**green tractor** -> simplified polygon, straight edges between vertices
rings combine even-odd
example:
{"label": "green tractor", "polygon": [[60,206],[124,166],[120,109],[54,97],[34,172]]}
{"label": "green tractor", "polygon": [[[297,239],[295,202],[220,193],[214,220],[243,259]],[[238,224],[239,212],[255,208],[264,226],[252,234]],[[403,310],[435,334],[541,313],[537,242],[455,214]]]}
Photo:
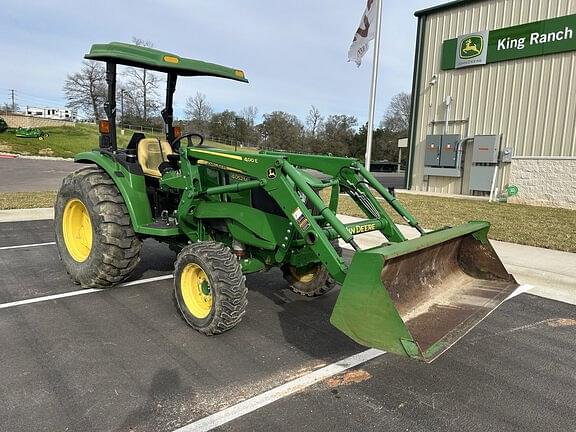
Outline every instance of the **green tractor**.
{"label": "green tractor", "polygon": [[44,139],[48,138],[49,134],[43,131],[42,129],[38,128],[30,128],[18,127],[15,132],[15,136],[21,138],[36,138],[40,140],[44,140]]}
{"label": "green tractor", "polygon": [[[480,221],[427,233],[393,195],[376,180],[357,159],[271,151],[245,153],[203,146],[203,137],[194,133],[182,135],[173,125],[173,97],[178,76],[208,76],[247,82],[243,71],[186,58],[153,49],[120,43],[95,44],[85,58],[106,62],[108,98],[105,108],[108,119],[100,124],[100,149],[78,154],[74,160],[91,166],[80,169],[64,179],[55,204],[56,239],[61,260],[74,281],[86,288],[108,288],[128,278],[139,261],[143,238],[153,238],[179,251],[174,270],[174,293],[180,313],[189,325],[205,335],[216,335],[239,324],[248,307],[245,275],[279,266],[293,291],[306,296],[319,296],[338,284],[342,285],[330,322],[360,344],[430,362],[482,320],[519,286],[512,276],[508,274],[487,239],[489,223]],[[167,74],[166,100],[162,115],[165,125],[165,140],[135,133],[125,149],[116,147],[116,64],[145,68]],[[367,217],[363,221],[345,224],[339,220],[336,212],[341,194],[350,196]],[[407,240],[381,204],[387,204],[422,235],[417,239]],[[386,238],[380,246],[362,250],[355,240],[356,234],[378,231]],[[338,239],[356,250],[349,266],[341,257]]]}

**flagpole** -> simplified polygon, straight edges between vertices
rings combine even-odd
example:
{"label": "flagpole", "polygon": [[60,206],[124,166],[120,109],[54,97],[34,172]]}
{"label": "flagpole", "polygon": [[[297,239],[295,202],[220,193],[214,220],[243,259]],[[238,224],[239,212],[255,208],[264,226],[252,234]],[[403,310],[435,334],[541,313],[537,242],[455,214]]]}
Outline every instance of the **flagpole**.
{"label": "flagpole", "polygon": [[376,27],[374,44],[373,63],[371,86],[369,109],[366,151],[365,156],[365,166],[368,171],[370,170],[374,124],[374,115],[376,99],[377,80],[379,64],[380,38],[382,7],[382,0],[376,0],[377,14]]}

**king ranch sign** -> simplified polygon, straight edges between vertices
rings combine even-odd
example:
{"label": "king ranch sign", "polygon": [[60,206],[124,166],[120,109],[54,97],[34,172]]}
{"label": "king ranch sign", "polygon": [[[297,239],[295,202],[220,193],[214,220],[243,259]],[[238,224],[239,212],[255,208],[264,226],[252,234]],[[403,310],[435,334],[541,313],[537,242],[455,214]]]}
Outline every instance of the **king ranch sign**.
{"label": "king ranch sign", "polygon": [[536,32],[531,33],[529,38],[525,37],[521,37],[517,38],[507,37],[499,39],[497,43],[497,49],[498,51],[511,49],[522,50],[530,45],[537,45],[572,39],[574,38],[574,30],[569,27],[565,27],[565,29],[555,32],[544,33]]}
{"label": "king ranch sign", "polygon": [[441,70],[446,70],[511,60],[545,55],[576,50],[576,14],[545,20],[494,30],[477,32],[444,41],[442,48]]}

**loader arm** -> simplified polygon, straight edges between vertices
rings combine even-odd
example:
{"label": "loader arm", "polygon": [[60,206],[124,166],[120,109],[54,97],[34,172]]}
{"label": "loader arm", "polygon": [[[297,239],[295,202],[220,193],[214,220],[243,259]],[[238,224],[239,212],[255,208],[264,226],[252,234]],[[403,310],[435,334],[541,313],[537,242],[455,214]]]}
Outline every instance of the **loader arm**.
{"label": "loader arm", "polygon": [[[346,276],[347,267],[332,245],[330,241],[340,238],[357,250],[361,249],[354,240],[353,232],[367,232],[379,230],[390,242],[400,242],[406,240],[391,218],[365,184],[376,185],[385,202],[395,202],[395,198],[386,191],[371,174],[364,170],[356,159],[274,152],[246,153],[225,151],[211,148],[183,146],[180,150],[184,164],[196,165],[201,162],[213,167],[240,173],[256,182],[253,187],[262,187],[279,205],[291,223],[290,228],[298,233],[291,242],[281,243],[278,247],[287,250],[292,246],[309,246],[335,279],[342,284]],[[329,187],[352,192],[351,196],[368,217],[365,221],[348,226],[340,221],[336,214],[337,202],[325,203],[315,190]],[[219,191],[215,188],[195,188],[193,179],[189,178],[188,186],[196,197],[219,192],[226,193],[232,190],[224,188]],[[330,176],[330,180],[321,181],[305,174],[301,169],[314,169]],[[407,211],[398,206],[393,207],[403,217],[414,219]],[[183,167],[183,172],[191,173],[193,169]]]}
{"label": "loader arm", "polygon": [[[486,317],[518,286],[512,275],[508,274],[487,239],[489,222],[472,222],[457,227],[425,232],[413,215],[355,159],[265,151],[252,154],[194,147],[181,148],[182,172],[187,173],[186,190],[190,201],[184,212],[188,215],[203,197],[232,193],[238,190],[261,188],[276,202],[288,221],[285,238],[278,240],[271,237],[267,247],[275,249],[278,261],[293,253],[323,263],[331,276],[343,285],[331,317],[331,323],[358,343],[429,362],[435,359]],[[204,188],[200,178],[194,178],[194,166],[205,164],[214,168],[241,174],[248,180],[241,183]],[[365,214],[367,219],[353,224],[344,224],[336,217],[340,191],[347,193]],[[405,238],[381,203],[385,203],[420,233],[420,238],[409,240]],[[379,247],[361,250],[354,238],[356,233],[380,231],[386,239]],[[356,251],[349,267],[339,255],[331,241],[341,239]],[[307,168],[321,172],[329,177],[321,180],[307,173]],[[323,200],[318,191],[330,188],[331,192],[329,202]],[[228,213],[227,218],[242,223],[237,211]],[[221,207],[230,207],[224,198]],[[201,220],[203,215],[201,211],[195,215]]]}

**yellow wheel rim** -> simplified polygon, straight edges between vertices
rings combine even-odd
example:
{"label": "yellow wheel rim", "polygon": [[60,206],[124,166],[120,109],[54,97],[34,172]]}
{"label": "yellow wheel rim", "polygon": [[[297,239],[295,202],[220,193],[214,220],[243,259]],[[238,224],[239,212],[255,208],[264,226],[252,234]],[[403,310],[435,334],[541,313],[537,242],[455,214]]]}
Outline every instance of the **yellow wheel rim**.
{"label": "yellow wheel rim", "polygon": [[207,318],[212,308],[213,300],[210,284],[207,276],[203,269],[198,265],[194,263],[189,263],[184,268],[180,277],[180,287],[184,303],[186,307],[193,316],[199,319]]}
{"label": "yellow wheel rim", "polygon": [[298,282],[306,284],[314,280],[318,273],[320,269],[320,265],[314,265],[302,268],[298,268],[290,266],[289,270],[293,278]]}
{"label": "yellow wheel rim", "polygon": [[78,199],[71,199],[65,206],[63,214],[63,235],[67,250],[73,259],[78,262],[83,262],[87,260],[92,249],[93,233],[91,220],[88,212],[84,204]]}

